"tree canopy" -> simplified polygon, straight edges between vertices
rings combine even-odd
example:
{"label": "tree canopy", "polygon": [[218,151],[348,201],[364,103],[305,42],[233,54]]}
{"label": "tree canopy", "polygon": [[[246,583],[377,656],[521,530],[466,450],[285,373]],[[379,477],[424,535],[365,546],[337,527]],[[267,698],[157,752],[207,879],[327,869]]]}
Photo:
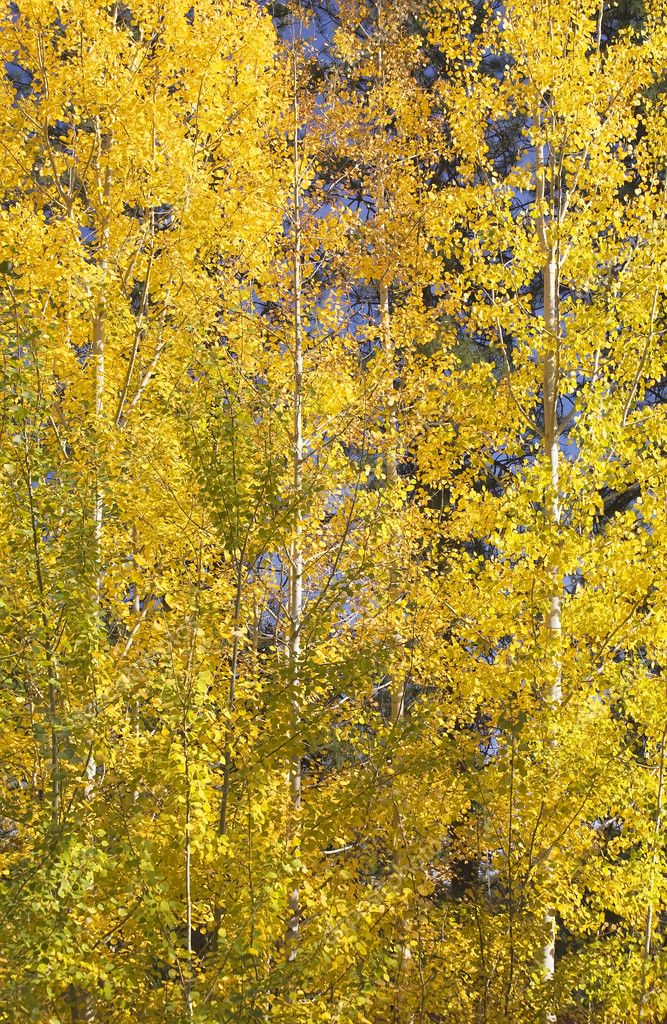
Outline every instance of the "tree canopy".
{"label": "tree canopy", "polygon": [[2,327],[0,446],[0,1020],[46,1024],[222,1024],[662,1024],[667,1018],[667,849],[665,837],[667,710],[667,8],[662,0],[488,0],[338,0],[334,2],[14,0],[3,9],[0,108],[0,312]]}

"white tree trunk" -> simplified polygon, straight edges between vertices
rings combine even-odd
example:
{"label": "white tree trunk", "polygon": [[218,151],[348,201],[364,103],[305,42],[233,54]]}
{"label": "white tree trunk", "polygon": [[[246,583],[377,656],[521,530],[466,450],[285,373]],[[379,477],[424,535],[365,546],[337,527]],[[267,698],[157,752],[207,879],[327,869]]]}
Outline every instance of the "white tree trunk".
{"label": "white tree trunk", "polygon": [[[557,415],[559,388],[560,332],[558,305],[559,275],[559,261],[556,240],[549,235],[546,211],[545,185],[547,168],[543,146],[540,142],[536,146],[536,170],[537,234],[546,259],[542,269],[544,297],[543,318],[546,338],[543,362],[543,413],[544,425],[543,438],[544,450],[549,476],[549,491],[545,503],[545,516],[550,522],[555,543],[561,519],[559,492],[559,460],[560,456],[559,427]],[[543,979],[548,986],[555,976],[556,917],[553,908],[547,907],[544,916],[545,943],[542,949],[541,962]],[[562,582],[558,567],[553,570],[553,585],[546,614],[546,627],[553,640],[560,637],[562,627],[561,620]],[[562,674],[560,660],[554,666],[550,666],[544,682],[544,698],[551,708],[562,699]],[[546,1024],[553,1024],[556,1019],[549,1001],[545,1016]],[[555,745],[553,737],[550,744]]]}
{"label": "white tree trunk", "polygon": [[[297,76],[297,57],[295,48],[293,59],[293,214],[294,249],[293,384],[292,407],[293,428],[292,449],[292,486],[296,520],[289,550],[288,567],[288,632],[287,645],[289,682],[291,691],[291,736],[293,747],[289,771],[290,798],[293,823],[290,853],[298,852],[298,835],[301,800],[301,744],[298,735],[300,726],[301,682],[301,632],[303,612],[303,549],[302,540],[303,438],[303,334],[302,311],[302,237],[301,220],[298,81]],[[300,891],[296,881],[289,895],[289,914],[286,939],[286,955],[290,962],[296,958],[300,927]]]}

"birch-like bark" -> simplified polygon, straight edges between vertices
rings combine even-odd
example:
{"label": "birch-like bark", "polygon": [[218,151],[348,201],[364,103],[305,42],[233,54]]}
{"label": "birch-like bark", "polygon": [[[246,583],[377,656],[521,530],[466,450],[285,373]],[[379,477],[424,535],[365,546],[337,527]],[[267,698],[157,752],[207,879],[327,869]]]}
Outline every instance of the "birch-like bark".
{"label": "birch-like bark", "polygon": [[[383,248],[385,271],[379,279],[379,309],[382,350],[389,377],[389,387],[393,385],[394,367],[394,350],[387,278],[386,253]],[[390,495],[398,481],[397,456],[392,434],[393,412],[391,404],[387,401],[384,408],[386,439],[384,458],[385,484]],[[405,688],[402,677],[390,679],[391,706],[390,711],[390,720],[392,727],[396,727],[404,718]],[[377,70],[378,80],[381,90],[385,87],[382,4],[378,4],[378,23],[379,43],[377,57]],[[399,870],[401,859],[401,830],[400,809],[395,800],[393,819],[393,846],[395,867]],[[381,170],[377,206],[378,217],[383,218],[387,207],[387,198],[385,184],[385,171]],[[389,600],[392,605],[398,600],[398,578],[395,565],[389,564]],[[382,224],[385,244],[387,234]],[[395,553],[390,550],[390,559]]]}
{"label": "birch-like bark", "polygon": [[[198,602],[192,618],[184,680],[183,701],[183,712],[181,728],[181,735],[184,773],[183,774],[185,805],[183,848],[184,885],[186,928],[186,961],[185,970],[179,965],[179,971],[183,992],[186,1016],[191,1019],[194,1015],[193,990],[193,909],[192,884],[192,762],[189,730],[193,691],[193,681],[200,610]],[[202,583],[202,550],[200,545],[198,557],[197,593],[200,594]]]}
{"label": "birch-like bark", "polygon": [[[293,819],[290,853],[297,852],[299,847],[298,833],[301,804],[301,753],[298,735],[300,725],[301,655],[301,632],[303,612],[303,556],[302,533],[303,449],[303,334],[302,309],[302,239],[299,152],[299,111],[296,48],[293,57],[293,213],[294,255],[293,272],[294,294],[293,336],[292,457],[292,487],[296,521],[288,559],[288,632],[287,645],[289,681],[291,693],[290,730],[293,747],[289,771],[291,811]],[[296,958],[300,927],[300,890],[296,881],[289,895],[289,915],[286,939],[286,955],[290,962]]]}
{"label": "birch-like bark", "polygon": [[[105,348],[104,313],[102,300],[93,321],[92,332],[92,354],[94,378],[94,408],[96,441],[99,441],[99,430],[102,418],[104,406]],[[96,452],[94,508],[93,512],[94,526],[95,561],[97,569],[96,598],[99,612],[101,597],[101,568],[102,534],[104,511],[104,503],[102,486],[100,478],[99,452]]]}
{"label": "birch-like bark", "polygon": [[[394,362],[389,301],[389,288],[384,278],[379,282],[380,322],[383,354],[387,362],[389,374],[393,376]],[[406,867],[406,850],[403,829],[401,802],[394,791],[392,818],[392,858],[395,872],[400,875]],[[392,435],[392,406],[387,402],[384,410],[387,439],[384,456],[385,468],[385,484],[390,496],[398,481],[397,457]],[[404,720],[405,706],[405,685],[402,673],[394,673],[389,680],[391,701],[390,710],[390,720],[392,731],[396,730]],[[399,928],[400,957],[395,984],[397,1002],[400,998],[405,963],[411,959],[410,947],[405,940],[404,927]],[[395,564],[391,560],[388,569],[388,594],[389,604],[393,608],[399,597],[399,577]],[[378,211],[383,210],[385,201],[384,186],[381,184]],[[389,548],[389,558],[393,559],[397,555],[395,544]]]}
{"label": "birch-like bark", "polygon": [[[94,409],[93,432],[95,465],[94,470],[93,519],[94,543],[94,561],[96,574],[94,599],[97,613],[96,661],[99,661],[99,646],[103,629],[101,609],[103,580],[102,553],[104,511],[104,496],[101,470],[101,431],[104,412],[105,382],[105,368],[106,296],[102,290],[92,321],[91,355],[93,370],[93,387]],[[97,181],[98,197],[102,214],[100,222],[100,265],[104,282],[108,265],[109,219],[107,210],[111,187],[111,173],[109,165],[102,174],[102,155],[104,148],[99,117],[96,124],[97,144]],[[69,993],[72,1024],[93,1024],[96,1016],[94,995],[90,992],[71,984]],[[96,771],[94,747],[91,742],[85,769],[88,780],[83,799],[91,798]],[[96,714],[99,696],[99,690],[96,684],[93,695],[93,707]]]}
{"label": "birch-like bark", "polygon": [[[380,246],[382,264],[378,278],[380,332],[383,358],[386,364],[387,388],[391,394],[396,371],[389,296],[389,268],[386,226],[382,222],[381,227],[384,244]],[[398,462],[394,433],[394,410],[389,395],[384,404],[384,416],[386,436],[384,455],[385,484],[388,498],[389,514],[393,515],[395,500],[394,492],[398,483]],[[394,791],[392,817],[392,855],[394,871],[400,876],[406,869],[407,855],[403,825],[401,801]],[[389,681],[391,702],[390,717],[392,732],[399,728],[405,713],[405,682],[402,672],[391,674]],[[404,972],[411,955],[410,945],[405,941],[405,926],[401,924],[398,931],[398,945],[400,953],[396,972],[394,1012],[397,1017],[404,984]],[[398,552],[398,534],[395,530],[393,543],[389,545],[388,588],[388,600],[391,609],[399,601],[400,579],[395,562]],[[377,79],[384,98],[385,81],[384,50],[384,30],[382,2],[378,2],[378,24]],[[382,220],[387,209],[386,168],[380,167],[377,206],[377,215]]]}
{"label": "birch-like bark", "polygon": [[[105,367],[106,297],[103,290],[99,298],[92,324],[92,340],[91,351],[94,379],[94,427],[96,467],[95,465],[94,524],[95,561],[97,574],[96,589],[96,599],[99,619],[102,591],[102,537],[104,513],[104,498],[100,470],[100,442],[101,428],[104,411],[105,383]],[[100,226],[100,249],[101,255],[100,266],[104,282],[108,266],[109,220],[108,207],[111,185],[111,173],[108,165],[103,176],[101,162],[103,147],[99,118],[96,125],[98,158],[97,182],[100,205],[103,211]]]}
{"label": "birch-like bark", "polygon": [[[543,416],[544,420],[543,443],[549,478],[549,492],[545,506],[545,514],[551,525],[555,544],[561,517],[559,495],[559,463],[560,451],[557,412],[558,405],[560,340],[558,308],[559,262],[555,238],[549,237],[545,205],[546,163],[542,143],[536,143],[536,168],[537,232],[545,258],[542,272],[544,296],[543,318],[546,338],[543,362]],[[555,972],[556,915],[550,906],[543,915],[546,940],[542,950],[541,962],[543,979],[548,984],[552,982]],[[559,572],[556,567],[553,572],[553,585],[548,601],[546,624],[551,642],[557,645],[562,629],[561,617],[562,585]],[[562,671],[559,659],[554,666],[549,668],[544,687],[544,695],[548,706],[552,708],[560,702],[562,697]],[[549,1005],[546,1012],[546,1024],[552,1024],[557,1019]]]}
{"label": "birch-like bark", "polygon": [[191,689],[192,650],[191,648],[182,731],[183,737],[182,742],[184,762],[185,802],[184,867],[185,899],[186,909],[186,945],[187,961],[186,974],[183,981],[183,989],[186,1014],[190,1019],[193,1015],[192,986],[192,956],[193,952],[192,941],[192,887],[191,842],[192,820],[191,775],[188,714]]}
{"label": "birch-like bark", "polygon": [[[393,366],[393,353],[389,299],[389,287],[383,278],[379,284],[380,314],[380,326],[384,355],[391,374]],[[398,479],[396,451],[391,436],[392,407],[387,403],[385,407],[385,415],[387,434],[387,442],[384,456],[386,484],[389,493],[396,486]],[[404,718],[405,688],[401,676],[391,678],[390,685],[391,702],[390,719],[392,727],[396,727]],[[396,801],[394,805],[393,838],[394,858],[395,866],[399,866],[400,859],[401,835],[400,809]],[[396,603],[398,597],[398,579],[395,566],[390,563],[388,572],[389,576],[389,588],[388,593],[390,604]],[[378,209],[382,209],[384,205],[384,191],[382,186]],[[388,556],[393,557],[394,553],[391,549]]]}
{"label": "birch-like bark", "polygon": [[[549,347],[544,359],[543,377],[544,445],[550,477],[550,492],[547,512],[555,533],[559,527],[561,517],[559,497],[559,461],[560,451],[557,412],[559,372],[557,306],[558,270],[555,250],[551,248],[543,271],[544,281],[544,315]],[[561,635],[561,582],[557,568],[553,577],[553,589],[550,597],[547,626],[551,633]],[[558,703],[562,697],[561,667],[558,663],[551,679],[547,681],[547,693],[550,704]]]}
{"label": "birch-like bark", "polygon": [[93,1024],[95,1017],[95,1012],[93,1003],[89,993],[71,984],[68,990],[68,999],[70,1006],[71,1020],[73,1024]]}

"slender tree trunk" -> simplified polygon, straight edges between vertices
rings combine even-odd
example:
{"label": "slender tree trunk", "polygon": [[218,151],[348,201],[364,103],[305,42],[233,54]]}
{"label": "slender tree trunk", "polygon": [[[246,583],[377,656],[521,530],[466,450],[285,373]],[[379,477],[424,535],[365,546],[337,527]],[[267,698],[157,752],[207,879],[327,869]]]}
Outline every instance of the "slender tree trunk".
{"label": "slender tree trunk", "polygon": [[44,645],[48,675],[48,697],[49,703],[51,816],[52,826],[57,826],[60,815],[61,789],[58,739],[57,731],[58,693],[59,685],[56,660],[53,650],[46,604],[45,584],[42,566],[38,523],[32,481],[32,469],[28,453],[28,442],[24,434],[25,469],[30,515],[35,571],[40,601],[42,626],[44,631]]}
{"label": "slender tree trunk", "polygon": [[71,984],[68,990],[68,1000],[70,1007],[70,1011],[72,1024],[93,1024],[95,1017],[94,1005],[88,993]]}
{"label": "slender tree trunk", "polygon": [[[292,486],[295,511],[294,532],[289,551],[288,582],[288,670],[291,693],[291,722],[290,729],[293,748],[289,772],[290,797],[293,820],[292,853],[298,853],[299,845],[298,833],[301,804],[301,747],[298,735],[300,725],[301,655],[301,634],[303,607],[302,493],[303,487],[303,334],[302,311],[302,244],[299,151],[299,113],[296,47],[293,56],[293,221],[294,245],[293,390]],[[286,955],[290,962],[296,957],[300,926],[300,890],[296,881],[289,895],[289,915],[286,940]]]}
{"label": "slender tree trunk", "polygon": [[[379,309],[382,352],[386,363],[388,379],[388,389],[392,388],[395,369],[389,298],[389,287],[386,271],[379,279]],[[397,457],[392,435],[394,415],[390,401],[386,401],[384,411],[386,438],[384,457],[385,483],[390,494],[398,482]],[[405,689],[403,679],[392,677],[390,681],[391,705],[389,717],[393,728],[404,719]],[[378,5],[378,24],[379,44],[377,54],[377,75],[380,88],[384,91],[385,83],[384,62],[383,15],[381,0]],[[400,808],[395,800],[393,818],[393,854],[395,867],[399,869],[402,861],[401,852],[402,846]],[[388,204],[385,183],[385,168],[381,167],[380,172],[377,205],[377,214],[381,219],[384,215]],[[392,606],[398,599],[398,576],[394,563],[389,564],[389,599]],[[382,224],[384,246],[382,252],[386,269],[388,262],[386,256],[386,230]],[[392,559],[396,552],[389,550],[389,555]]]}
{"label": "slender tree trunk", "polygon": [[[185,905],[186,917],[186,969],[181,974],[186,1016],[191,1019],[195,1013],[192,995],[194,978],[193,973],[193,909],[192,886],[192,765],[189,726],[192,701],[194,668],[196,657],[197,634],[200,611],[198,603],[193,617],[186,664],[182,724],[181,729],[184,772],[185,808],[184,835],[183,840]],[[202,582],[202,551],[200,546],[198,558],[197,593],[200,594]]]}
{"label": "slender tree trunk", "polygon": [[[106,298],[103,291],[99,298],[92,324],[91,355],[93,368],[93,393],[94,403],[93,440],[94,460],[93,531],[95,575],[95,589],[94,600],[97,613],[97,635],[94,642],[95,660],[93,702],[93,708],[96,715],[100,695],[98,683],[100,648],[104,626],[102,619],[102,599],[103,577],[102,552],[104,509],[104,497],[101,468],[102,453],[101,432],[104,410],[105,384],[105,312]],[[100,205],[103,211],[100,224],[100,267],[104,276],[108,263],[109,222],[107,210],[111,186],[111,175],[109,166],[102,175],[102,156],[105,146],[102,139],[99,118],[96,125],[97,137],[97,180]],[[73,984],[70,987],[70,1004],[72,1024],[92,1024],[96,1019],[94,994]],[[96,771],[94,747],[91,742],[85,771],[88,778],[88,783],[84,792],[84,799],[91,799]]]}
{"label": "slender tree trunk", "polygon": [[[556,243],[553,238],[549,238],[545,210],[545,187],[546,165],[542,146],[538,142],[536,166],[537,170],[538,234],[546,258],[543,268],[544,309],[543,316],[546,336],[543,366],[543,412],[544,424],[543,443],[549,478],[549,491],[545,505],[545,514],[552,527],[553,543],[557,545],[557,534],[561,519],[559,493],[559,462],[560,452],[558,419],[559,359],[560,334],[558,309],[559,265]],[[553,908],[547,908],[544,917],[546,939],[542,951],[542,975],[547,986],[552,982],[555,974],[556,916]],[[553,584],[546,615],[546,625],[552,641],[557,646],[562,627],[561,620],[562,583],[559,570],[555,568],[553,572]],[[560,702],[562,697],[562,672],[559,658],[554,666],[550,664],[544,688],[544,695],[548,706],[552,708]],[[552,1024],[556,1018],[549,1004],[545,1015],[547,1024]],[[552,738],[550,742],[554,747],[556,741]]]}
{"label": "slender tree trunk", "polygon": [[[104,317],[103,310],[100,306],[93,320],[92,333],[92,353],[94,377],[94,409],[96,442],[99,437],[99,430],[104,408],[105,346]],[[101,596],[101,564],[102,534],[104,510],[103,495],[100,476],[99,455],[96,451],[94,510],[93,509],[94,525],[95,556],[97,569],[97,602],[99,607]]]}
{"label": "slender tree trunk", "polygon": [[[393,375],[394,369],[394,357],[391,330],[391,323],[389,303],[389,288],[384,278],[379,283],[380,325],[384,356],[387,362],[389,375]],[[385,452],[385,469],[387,485],[391,487],[395,485],[398,479],[397,468],[397,457],[390,435]],[[388,434],[389,435],[392,423],[392,413],[391,406],[387,403],[385,412]],[[380,210],[384,207],[384,190],[382,187],[379,205]]]}
{"label": "slender tree trunk", "polygon": [[[95,452],[95,487],[93,517],[94,527],[95,560],[97,573],[96,596],[99,618],[102,593],[102,539],[104,512],[104,496],[100,469],[101,455],[101,429],[104,412],[105,386],[105,367],[106,297],[103,290],[99,297],[92,324],[92,336],[91,355],[93,364],[94,384],[94,430]],[[104,281],[108,265],[109,223],[108,206],[111,187],[111,173],[108,165],[103,175],[101,166],[102,154],[104,146],[98,118],[97,127],[97,141],[98,161],[97,180],[99,199],[103,211],[100,223],[100,267]]]}
{"label": "slender tree trunk", "polygon": [[[231,714],[234,707],[238,674],[239,648],[239,632],[241,616],[241,604],[243,585],[243,552],[239,557],[237,568],[235,594],[233,623],[234,633],[232,644],[232,650],[229,687],[227,701],[228,710]],[[226,737],[223,755],[224,759],[223,782],[219,814],[219,835],[225,835],[227,831],[227,820],[231,773],[231,747],[228,722],[226,729]]]}
{"label": "slender tree trunk", "polygon": [[[28,453],[27,440],[24,436],[26,485],[27,486],[36,577],[41,609],[41,616],[44,633],[44,644],[48,673],[48,688],[50,732],[51,824],[55,828],[59,825],[62,794],[60,774],[60,760],[57,730],[58,698],[59,684],[56,659],[53,649],[46,603],[45,579],[43,573],[37,515],[32,484],[32,469]],[[71,983],[66,990],[66,999],[69,1004],[72,1024],[91,1024],[94,1020],[94,1003],[89,994]]]}
{"label": "slender tree trunk", "polygon": [[183,986],[186,1011],[188,1017],[193,1017],[192,988],[192,927],[193,923],[192,910],[192,883],[191,844],[192,817],[191,794],[190,759],[189,737],[188,730],[188,706],[191,682],[189,677],[184,714],[183,735],[184,776],[185,788],[185,824],[184,847],[184,871],[186,914],[186,933],[187,973],[185,977]]}
{"label": "slender tree trunk", "polygon": [[[389,289],[385,280],[380,280],[379,287],[380,325],[384,356],[388,365],[388,373],[393,375],[393,349],[391,335],[391,324],[389,302]],[[385,406],[385,415],[387,434],[387,442],[384,455],[386,486],[389,491],[394,488],[398,480],[396,451],[391,437],[392,419],[392,409],[388,402]],[[390,681],[391,704],[390,711],[390,720],[392,727],[396,727],[404,718],[405,688],[402,676],[393,676]],[[393,837],[394,859],[395,865],[398,869],[401,860],[400,851],[402,846],[401,835],[400,809],[396,801],[394,805]],[[389,564],[389,600],[392,605],[398,600],[398,575],[394,564]],[[384,190],[381,186],[379,206],[380,211],[384,206]],[[395,552],[389,550],[389,557],[393,558]]]}
{"label": "slender tree trunk", "polygon": [[[132,600],[132,608],[135,619],[135,626],[140,620],[142,611],[140,591],[137,583],[135,582]],[[132,709],[134,730],[135,735],[138,739],[140,735],[140,703],[138,698],[136,698]],[[138,553],[138,533],[135,525],[132,531],[134,552],[132,560],[135,569],[137,564],[135,558]]]}
{"label": "slender tree trunk", "polygon": [[[232,765],[231,718],[235,705],[239,658],[239,633],[241,617],[241,604],[243,588],[243,569],[244,549],[239,556],[237,567],[233,623],[234,631],[230,671],[230,679],[227,700],[227,707],[230,717],[225,725],[225,738],[223,750],[223,781],[218,820],[218,831],[221,836],[227,835],[229,799],[231,786]],[[213,933],[209,948],[218,950],[219,932],[223,914],[222,902],[218,900],[214,910],[214,922]]]}
{"label": "slender tree trunk", "polygon": [[[389,289],[385,279],[381,279],[379,285],[380,323],[383,351],[390,377],[390,387],[393,382],[394,362],[389,301]],[[384,456],[385,470],[385,483],[389,496],[389,514],[393,515],[393,501],[391,495],[398,481],[397,458],[392,436],[392,422],[393,414],[391,405],[387,402],[384,410],[387,439]],[[392,817],[392,855],[394,871],[400,876],[406,869],[406,848],[404,839],[401,801],[399,795],[394,790]],[[390,711],[390,720],[392,731],[397,729],[404,719],[405,707],[405,681],[402,673],[393,673],[389,680],[391,700]],[[410,947],[405,940],[405,925],[400,923],[398,943],[400,952],[395,985],[394,1020],[399,1020],[400,1002],[406,965],[411,958]],[[388,553],[390,560],[388,568],[388,598],[391,609],[399,599],[399,577],[394,560],[397,554],[397,535],[394,543],[390,547]],[[378,211],[383,210],[385,201],[384,188],[381,184]]]}
{"label": "slender tree trunk", "polygon": [[[384,272],[378,277],[380,331],[383,357],[386,367],[388,396],[383,409],[386,435],[384,458],[385,483],[389,516],[394,516],[396,501],[395,491],[398,483],[398,461],[394,436],[395,414],[391,400],[396,370],[389,297],[389,264],[386,225],[381,223],[382,243],[380,247]],[[403,826],[403,818],[400,793],[394,788],[391,831],[393,868],[399,877],[405,872],[408,861]],[[399,955],[395,983],[393,1019],[400,1020],[401,1000],[405,986],[405,970],[411,958],[411,950],[406,938],[406,922],[399,922],[397,940]],[[390,674],[390,720],[392,732],[398,730],[405,717],[405,681],[402,671]],[[388,546],[388,601],[392,611],[400,598],[400,578],[396,563],[399,537],[395,529],[393,542]],[[384,100],[385,81],[384,48],[385,25],[383,15],[382,0],[378,1],[377,17],[378,46],[376,63],[377,79]],[[383,220],[387,208],[386,167],[381,165],[379,169],[379,183],[377,199],[377,216]],[[392,742],[399,742],[397,734]],[[400,643],[400,636],[395,638]]]}

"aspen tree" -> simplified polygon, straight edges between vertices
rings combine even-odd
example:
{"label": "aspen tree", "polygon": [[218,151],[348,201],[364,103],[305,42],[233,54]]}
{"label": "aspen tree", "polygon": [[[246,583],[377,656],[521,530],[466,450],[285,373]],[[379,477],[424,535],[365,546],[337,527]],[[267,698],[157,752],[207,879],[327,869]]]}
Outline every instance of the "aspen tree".
{"label": "aspen tree", "polygon": [[[298,136],[302,128],[299,109],[298,58],[296,37],[292,45],[292,169],[293,173],[291,223],[293,234],[293,339],[292,446],[291,458],[293,499],[295,512],[294,534],[289,547],[287,579],[288,597],[287,647],[289,684],[291,691],[291,741],[295,745],[289,770],[292,811],[295,820],[292,826],[298,836],[302,795],[301,746],[299,738],[301,641],[303,613],[303,568],[302,523],[304,441],[303,406],[303,373],[302,254],[300,181],[302,161]],[[289,918],[287,930],[286,947],[288,960],[296,958],[299,931],[300,906],[298,884],[295,880],[289,899]],[[298,837],[294,842],[294,852],[299,855]]]}
{"label": "aspen tree", "polygon": [[251,3],[59,4],[11,5],[3,30],[0,298],[3,335],[0,434],[0,783],[0,977],[8,1021],[284,1021],[288,1024],[584,1024],[651,1024],[666,1015],[664,799],[667,539],[665,509],[666,30],[664,5],[582,3],[485,5],[462,1],[272,5],[270,14]]}
{"label": "aspen tree", "polygon": [[[600,657],[608,624],[594,593],[605,573],[595,519],[599,498],[595,488],[610,487],[619,437],[613,395],[627,388],[620,337],[629,340],[615,316],[618,295],[626,317],[632,307],[652,335],[653,300],[629,269],[641,252],[659,260],[646,204],[639,220],[623,193],[642,160],[631,156],[637,113],[656,70],[651,58],[665,44],[659,22],[647,26],[652,42],[628,35],[606,40],[598,8],[540,7],[529,10],[516,4],[485,24],[485,42],[501,54],[504,71],[480,77],[465,72],[442,87],[461,168],[468,167],[469,187],[458,190],[463,230],[460,248],[440,242],[442,252],[461,261],[462,279],[450,278],[448,286],[461,303],[460,322],[484,359],[460,372],[494,399],[494,416],[479,415],[477,473],[501,453],[517,471],[476,499],[458,485],[461,536],[467,535],[472,514],[493,549],[484,559],[482,592],[495,594],[498,605],[470,616],[482,634],[489,629],[489,669],[480,668],[481,705],[497,724],[497,749],[484,772],[500,803],[486,802],[486,813],[504,847],[496,856],[509,889],[510,942],[504,953],[509,1013],[549,1019],[569,1011],[595,947],[572,905],[581,884],[599,891],[583,864],[600,828],[595,805],[624,806],[621,780],[600,763],[600,738],[622,744],[616,723],[614,667]],[[524,136],[509,174],[494,162],[488,120],[520,123]],[[532,955],[531,1005],[520,1010],[511,994]],[[457,202],[456,187],[435,203],[448,216]],[[567,953],[562,964],[555,960],[556,920]],[[450,27],[444,18],[435,30],[439,46],[448,44]],[[630,642],[619,624],[610,628],[616,644]],[[485,352],[486,340],[498,350],[497,370]],[[492,916],[486,946],[495,942]],[[534,521],[538,507],[544,516],[544,528]],[[499,809],[509,803],[509,825]],[[532,559],[534,577],[522,575]],[[623,913],[637,919],[630,902]],[[596,415],[610,424],[597,429]],[[596,991],[600,1002],[614,997]],[[622,996],[635,1008],[636,997]]]}
{"label": "aspen tree", "polygon": [[[23,756],[8,769],[18,781],[16,797],[29,801],[36,814],[19,828],[9,857],[9,897],[23,891],[15,918],[4,918],[18,956],[11,1001],[16,1018],[65,1012],[75,1020],[96,1018],[112,998],[120,1010],[146,994],[146,980],[130,971],[118,986],[110,978],[115,953],[103,935],[123,930],[116,906],[136,907],[137,862],[128,869],[112,821],[114,807],[140,847],[142,827],[135,831],[152,767],[142,759],[149,735],[163,755],[145,709],[151,700],[150,667],[163,657],[158,610],[170,583],[182,578],[189,547],[187,519],[178,524],[183,474],[175,468],[175,444],[168,397],[195,360],[196,347],[219,322],[217,264],[225,260],[231,277],[257,271],[271,247],[274,179],[262,156],[272,55],[269,26],[259,13],[243,7],[221,11],[216,5],[199,5],[195,18],[179,5],[160,10],[44,5],[14,11],[3,27],[3,47],[11,72],[3,83],[3,292],[14,325],[6,355],[15,383],[6,382],[22,403],[30,463],[24,486],[33,498],[33,548],[42,579],[41,621],[26,600],[16,607],[17,630],[6,634],[6,652],[37,641],[49,655],[31,668],[26,662],[12,688],[24,677],[33,696],[14,712],[35,734],[33,789],[22,797]],[[7,560],[6,593],[23,587],[24,512],[13,464],[17,456],[5,446],[5,518],[16,510],[18,547]],[[248,183],[248,154],[233,154],[239,136],[254,144],[252,246],[242,259],[248,218],[239,210],[239,171]],[[40,819],[43,761],[40,734],[43,718],[50,732],[51,827]],[[124,929],[126,946],[149,966],[155,963],[155,933]],[[46,867],[21,891],[21,865],[47,851]],[[47,907],[70,920],[50,945]],[[231,66],[225,53],[244,51],[244,73]],[[49,675],[47,706],[38,710],[35,698]],[[132,708],[130,738],[121,709]],[[156,468],[161,460],[174,502]],[[118,863],[118,874],[109,882],[108,865]],[[50,960],[48,979],[39,964]]]}

